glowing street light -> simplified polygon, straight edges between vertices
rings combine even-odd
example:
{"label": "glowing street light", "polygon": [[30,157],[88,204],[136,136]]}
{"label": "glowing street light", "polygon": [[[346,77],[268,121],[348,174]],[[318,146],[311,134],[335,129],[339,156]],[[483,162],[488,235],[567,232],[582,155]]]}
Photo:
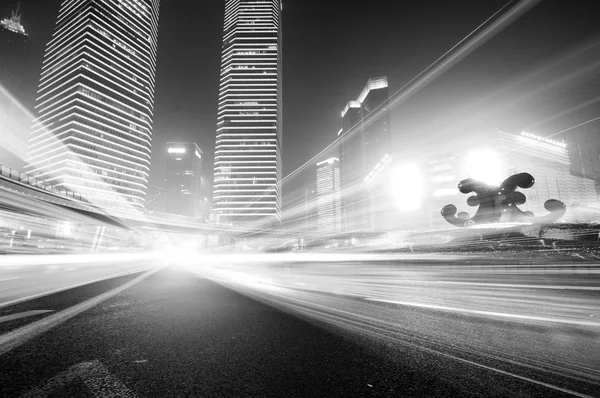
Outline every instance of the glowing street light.
{"label": "glowing street light", "polygon": [[502,166],[498,154],[494,151],[487,148],[479,149],[468,154],[465,160],[466,171],[469,177],[480,181],[490,185],[498,185],[503,179]]}
{"label": "glowing street light", "polygon": [[391,173],[391,178],[390,185],[395,203],[399,211],[405,213],[414,211],[419,209],[422,205],[424,188],[423,183],[423,177],[420,169],[417,164],[409,163],[397,165]]}

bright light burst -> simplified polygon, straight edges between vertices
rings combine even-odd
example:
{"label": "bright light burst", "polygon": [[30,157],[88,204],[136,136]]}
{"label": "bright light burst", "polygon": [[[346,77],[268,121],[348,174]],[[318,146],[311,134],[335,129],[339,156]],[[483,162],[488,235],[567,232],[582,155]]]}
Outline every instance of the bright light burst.
{"label": "bright light burst", "polygon": [[467,174],[469,177],[491,185],[499,185],[503,178],[503,173],[502,166],[499,155],[494,151],[488,148],[482,148],[469,153],[465,160],[465,166]]}
{"label": "bright light burst", "polygon": [[391,173],[391,178],[390,185],[395,203],[400,212],[411,212],[421,208],[424,194],[423,178],[422,173],[417,164],[411,163],[397,165]]}

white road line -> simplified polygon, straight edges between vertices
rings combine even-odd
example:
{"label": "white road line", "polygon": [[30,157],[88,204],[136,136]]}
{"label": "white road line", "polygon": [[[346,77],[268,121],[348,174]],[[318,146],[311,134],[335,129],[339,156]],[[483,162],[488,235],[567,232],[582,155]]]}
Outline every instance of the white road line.
{"label": "white road line", "polygon": [[118,379],[110,373],[100,361],[96,360],[89,362],[85,362],[75,365],[47,381],[45,385],[34,389],[22,395],[21,398],[38,397],[46,397],[57,390],[65,387],[77,379],[82,381],[95,397],[108,397],[133,398],[137,395],[130,390]]}
{"label": "white road line", "polygon": [[0,308],[16,304],[38,298],[68,290],[72,289],[89,284],[98,282],[118,277],[136,273],[141,272],[148,269],[148,267],[142,267],[140,268],[126,271],[91,280],[87,280],[83,282],[39,293],[8,301],[0,303]]}
{"label": "white road line", "polygon": [[31,310],[33,311],[28,311],[20,313],[4,316],[0,317],[0,323],[6,322],[18,319],[36,315],[43,314],[50,312],[55,312],[52,310]]}
{"label": "white road line", "polygon": [[471,314],[510,318],[536,321],[553,322],[584,326],[600,327],[600,323],[596,322],[575,320],[558,318],[533,316],[529,315],[525,315],[505,313],[470,309],[449,307],[430,304],[410,302],[399,301],[370,297],[366,297],[365,300],[377,302],[382,302],[406,306],[431,309],[438,310]]}
{"label": "white road line", "polygon": [[0,279],[0,282],[8,281],[18,279],[18,277],[12,277],[10,278]]}
{"label": "white road line", "polygon": [[508,284],[486,283],[471,282],[445,281],[438,281],[434,283],[445,284],[474,285],[478,286],[495,287],[522,288],[544,289],[571,290],[600,291],[600,287],[586,286],[579,286],[557,285],[537,285],[515,284]]}
{"label": "white road line", "polygon": [[452,285],[466,285],[490,287],[522,288],[541,289],[572,290],[596,291],[600,291],[600,287],[592,286],[580,286],[558,285],[538,285],[516,284],[502,284],[496,283],[474,282],[449,281],[419,280],[404,279],[387,283],[353,282],[357,284],[363,284],[369,287],[400,287],[413,284],[438,284],[443,285],[447,284]]}
{"label": "white road line", "polygon": [[0,336],[0,355],[4,354],[45,332],[74,317],[79,314],[84,312],[129,288],[165,267],[161,266],[147,272],[124,284],[90,299],[37,321]]}

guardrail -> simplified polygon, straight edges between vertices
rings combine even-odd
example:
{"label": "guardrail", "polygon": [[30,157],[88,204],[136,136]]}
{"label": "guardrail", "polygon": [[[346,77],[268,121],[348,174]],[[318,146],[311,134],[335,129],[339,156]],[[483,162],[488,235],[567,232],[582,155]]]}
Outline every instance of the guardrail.
{"label": "guardrail", "polygon": [[34,187],[48,192],[84,202],[88,202],[88,197],[79,193],[74,192],[63,187],[48,183],[44,181],[28,175],[17,169],[14,169],[4,165],[0,164],[0,175],[14,181]]}

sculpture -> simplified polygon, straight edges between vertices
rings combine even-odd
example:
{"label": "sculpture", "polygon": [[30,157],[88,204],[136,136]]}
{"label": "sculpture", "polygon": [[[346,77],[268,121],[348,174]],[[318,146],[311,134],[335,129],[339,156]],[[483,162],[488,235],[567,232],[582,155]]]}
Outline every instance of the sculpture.
{"label": "sculpture", "polygon": [[466,212],[457,213],[456,205],[448,204],[442,208],[441,213],[445,220],[456,227],[467,227],[471,225],[476,225],[490,223],[523,222],[538,224],[553,223],[562,217],[566,211],[566,207],[564,203],[558,200],[551,199],[544,202],[544,207],[550,214],[536,218],[533,213],[528,211],[524,212],[517,206],[526,203],[526,196],[522,193],[515,190],[518,188],[527,189],[532,187],[535,182],[533,176],[527,173],[518,173],[507,178],[498,186],[493,186],[470,178],[461,181],[458,186],[459,191],[464,194],[475,193],[467,199],[468,205],[474,207],[478,206],[476,213],[471,219]]}

